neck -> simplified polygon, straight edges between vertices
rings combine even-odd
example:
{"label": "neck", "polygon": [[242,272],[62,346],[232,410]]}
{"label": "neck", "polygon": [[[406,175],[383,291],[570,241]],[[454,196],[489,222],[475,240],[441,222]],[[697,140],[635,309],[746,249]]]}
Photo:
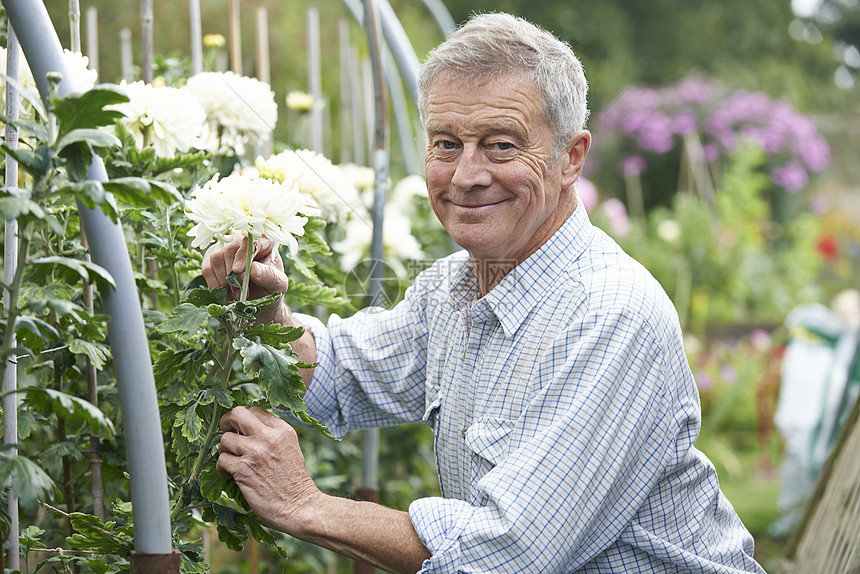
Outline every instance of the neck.
{"label": "neck", "polygon": [[485,296],[497,285],[503,280],[505,276],[539,249],[554,235],[574,212],[579,202],[575,194],[570,194],[570,199],[559,206],[556,212],[557,216],[548,221],[546,225],[535,234],[524,250],[516,254],[500,257],[498,253],[492,254],[469,252],[472,268],[478,280],[481,296]]}

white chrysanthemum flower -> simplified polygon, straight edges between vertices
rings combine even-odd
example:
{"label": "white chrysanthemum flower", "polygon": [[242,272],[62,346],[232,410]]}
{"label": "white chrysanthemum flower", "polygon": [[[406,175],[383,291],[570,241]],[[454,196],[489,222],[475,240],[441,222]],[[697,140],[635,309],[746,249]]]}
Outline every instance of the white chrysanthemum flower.
{"label": "white chrysanthemum flower", "polygon": [[349,163],[340,165],[341,169],[352,182],[352,185],[361,192],[373,191],[375,184],[375,173],[374,169],[369,167]]}
{"label": "white chrysanthemum flower", "polygon": [[129,84],[122,80],[119,87],[129,98],[128,102],[107,107],[124,113],[125,117],[120,120],[132,135],[138,148],[142,149],[151,144],[159,157],[172,157],[178,152],[186,152],[192,148],[203,148],[201,137],[204,132],[206,120],[206,113],[201,104],[188,92],[170,87],[157,87],[138,81]]}
{"label": "white chrysanthemum flower", "polygon": [[322,212],[321,217],[329,222],[344,222],[354,210],[364,211],[356,189],[338,166],[333,165],[325,156],[309,150],[288,150],[267,158],[257,157],[256,165],[261,176],[282,182],[287,181],[295,182],[299,190],[313,199]]}
{"label": "white chrysanthemum flower", "polygon": [[[393,205],[387,205],[384,211],[383,228],[383,242],[386,263],[390,264],[399,273],[405,273],[404,262],[423,258],[424,254],[418,241],[411,233],[411,220]],[[344,227],[345,238],[330,245],[334,252],[339,254],[341,268],[345,271],[350,271],[361,261],[369,257],[373,234],[371,218],[367,217],[363,220],[358,218],[351,218]]]}
{"label": "white chrysanthemum flower", "polygon": [[272,89],[269,85],[256,79],[237,75],[231,72],[203,72],[190,77],[183,89],[188,90],[203,106],[206,111],[209,129],[207,149],[220,153],[232,150],[238,155],[243,155],[246,144],[256,145],[264,142],[273,128],[277,120],[277,106]]}
{"label": "white chrysanthemum flower", "polygon": [[194,238],[191,245],[197,248],[205,248],[214,241],[226,242],[232,234],[250,235],[255,239],[265,235],[276,243],[288,246],[291,257],[295,255],[299,247],[295,237],[303,235],[307,217],[319,215],[319,210],[308,204],[308,198],[299,192],[293,182],[281,183],[266,179],[252,178],[239,174],[233,174],[220,180],[217,174],[201,188],[197,188],[186,205],[187,216],[197,224],[187,234]]}
{"label": "white chrysanthemum flower", "polygon": [[414,215],[415,209],[414,198],[421,198],[426,201],[428,196],[425,179],[418,175],[409,175],[399,181],[392,190],[390,201],[398,206],[399,210],[408,215]]}
{"label": "white chrysanthemum flower", "polygon": [[[94,86],[97,78],[97,72],[87,68],[88,58],[78,53],[65,50],[63,56],[66,69],[77,92],[87,91]],[[22,52],[19,58],[19,70],[18,85],[38,96],[38,86]],[[22,99],[19,108],[19,118],[26,120],[35,120],[35,112],[30,103]],[[0,72],[6,75],[7,52],[6,48],[0,47]],[[3,110],[5,114],[6,94],[6,80],[0,76],[0,98],[2,98]]]}

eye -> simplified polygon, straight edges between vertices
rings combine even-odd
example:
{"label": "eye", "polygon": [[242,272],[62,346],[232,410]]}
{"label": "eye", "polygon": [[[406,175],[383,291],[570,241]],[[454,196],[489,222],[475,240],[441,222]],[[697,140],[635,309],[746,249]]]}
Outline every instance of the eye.
{"label": "eye", "polygon": [[437,140],[434,145],[441,150],[450,151],[456,149],[456,145],[453,141],[447,140]]}
{"label": "eye", "polygon": [[514,147],[512,143],[504,141],[496,142],[490,145],[496,150],[499,151],[508,151],[513,149]]}

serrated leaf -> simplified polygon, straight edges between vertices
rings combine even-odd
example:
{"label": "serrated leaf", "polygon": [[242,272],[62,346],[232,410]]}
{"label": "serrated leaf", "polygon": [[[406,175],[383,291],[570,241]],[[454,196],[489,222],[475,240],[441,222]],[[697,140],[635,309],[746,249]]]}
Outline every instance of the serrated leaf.
{"label": "serrated leaf", "polygon": [[75,444],[69,441],[64,442],[56,443],[51,445],[40,452],[37,458],[41,461],[46,469],[53,475],[59,475],[61,471],[62,458],[66,457],[75,460],[83,460],[83,453],[77,448]]}
{"label": "serrated leaf", "polygon": [[226,289],[222,288],[210,289],[198,288],[190,291],[185,300],[187,302],[198,307],[205,307],[211,304],[225,305],[227,301],[227,296]]}
{"label": "serrated leaf", "polygon": [[152,195],[150,183],[146,180],[138,177],[125,177],[123,178],[116,178],[104,183],[104,188],[115,196],[119,200],[129,205],[137,207],[150,207],[155,204],[155,200]]}
{"label": "serrated leaf", "polygon": [[226,388],[220,385],[215,385],[203,391],[204,399],[201,399],[201,403],[206,404],[215,401],[225,409],[230,409],[233,405],[233,398]]}
{"label": "serrated leaf", "polygon": [[5,82],[15,88],[16,92],[33,107],[37,114],[43,121],[47,121],[47,115],[40,95],[38,92],[24,86],[17,80],[9,76],[4,73],[0,73]]}
{"label": "serrated leaf", "polygon": [[47,275],[52,272],[57,276],[70,282],[82,281],[88,283],[96,283],[99,289],[115,289],[116,285],[110,274],[102,267],[94,263],[71,258],[56,256],[50,256],[34,259],[28,266],[33,272]]}
{"label": "serrated leaf", "polygon": [[215,502],[220,499],[227,483],[224,479],[220,477],[216,470],[215,464],[211,464],[204,467],[200,474],[199,479],[200,492],[204,499],[211,502]]}
{"label": "serrated leaf", "polygon": [[0,450],[0,487],[10,487],[10,496],[16,497],[25,505],[29,505],[40,499],[44,499],[49,492],[54,488],[54,484],[50,477],[37,464],[20,454],[13,454],[8,451]]}
{"label": "serrated leaf", "polygon": [[190,443],[194,443],[200,440],[203,427],[203,423],[196,411],[197,403],[195,402],[182,410],[177,416],[173,426],[179,428],[181,433]]}
{"label": "serrated leaf", "polygon": [[30,215],[37,219],[44,219],[46,215],[45,211],[36,203],[28,198],[9,196],[0,198],[0,211],[5,219],[10,220],[19,218]]}
{"label": "serrated leaf", "polygon": [[83,399],[52,389],[32,387],[27,387],[24,391],[30,403],[44,410],[52,410],[57,416],[64,417],[70,422],[74,424],[86,422],[93,433],[102,438],[112,440],[115,434],[115,429],[111,420],[96,406]]}
{"label": "serrated leaf", "polygon": [[52,154],[50,149],[44,145],[39,146],[33,151],[24,148],[18,149],[13,149],[4,144],[0,144],[0,149],[14,158],[18,163],[19,167],[34,177],[44,177],[50,171],[52,164]]}
{"label": "serrated leaf", "polygon": [[275,323],[271,323],[264,325],[253,325],[244,330],[244,336],[250,339],[257,338],[261,343],[278,348],[285,348],[289,343],[298,339],[304,334],[305,330],[303,327],[287,326]]}
{"label": "serrated leaf", "polygon": [[210,316],[207,308],[201,308],[189,303],[180,303],[157,329],[160,333],[178,333],[188,335],[194,335],[207,324]]}
{"label": "serrated leaf", "polygon": [[55,149],[60,153],[69,146],[79,144],[86,146],[101,147],[115,147],[120,145],[120,141],[114,134],[91,128],[77,128],[69,131],[60,138],[55,145]]}
{"label": "serrated leaf", "polygon": [[[306,406],[301,397],[302,393],[306,390],[297,368],[298,357],[291,351],[277,349],[261,343],[258,339],[250,340],[244,337],[237,337],[233,342],[233,346],[238,350],[243,358],[244,373],[246,377],[256,377],[259,385],[272,405],[286,407],[296,412],[306,411]],[[255,374],[254,365],[259,365],[259,369]]]}
{"label": "serrated leaf", "polygon": [[74,354],[87,356],[90,360],[91,364],[98,370],[102,370],[110,355],[110,349],[106,345],[94,342],[75,338],[69,344],[69,350]]}
{"label": "serrated leaf", "polygon": [[288,290],[284,297],[300,303],[323,306],[333,310],[346,311],[354,311],[355,309],[349,301],[339,296],[336,290],[330,287],[318,284],[299,283],[290,278]]}
{"label": "serrated leaf", "polygon": [[70,515],[69,520],[76,533],[66,538],[70,546],[75,549],[96,551],[97,552],[126,554],[134,548],[131,527],[117,527],[116,522],[112,521],[101,522],[97,516],[75,512]]}
{"label": "serrated leaf", "polygon": [[21,531],[19,535],[19,544],[23,547],[28,550],[32,548],[45,548],[45,544],[41,541],[41,537],[46,531],[34,525],[30,525]]}
{"label": "serrated leaf", "polygon": [[47,340],[59,338],[60,334],[52,325],[37,317],[26,315],[22,315],[15,318],[15,331],[25,330],[31,332],[37,337]]}
{"label": "serrated leaf", "polygon": [[121,112],[114,110],[104,110],[105,106],[122,103],[129,101],[128,97],[117,88],[106,84],[100,84],[81,94],[73,94],[63,98],[54,99],[51,103],[53,115],[57,117],[59,126],[59,138],[73,130],[80,129],[95,128],[112,125],[114,121],[125,116]]}
{"label": "serrated leaf", "polygon": [[156,358],[153,369],[156,388],[160,389],[167,383],[172,380],[177,373],[177,367],[191,354],[196,350],[194,349],[183,349],[179,351],[166,350],[159,353]]}

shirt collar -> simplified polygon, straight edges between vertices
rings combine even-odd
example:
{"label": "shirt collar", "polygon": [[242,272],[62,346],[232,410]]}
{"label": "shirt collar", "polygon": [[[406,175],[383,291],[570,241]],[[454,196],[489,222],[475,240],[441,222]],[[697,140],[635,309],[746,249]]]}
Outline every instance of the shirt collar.
{"label": "shirt collar", "polygon": [[590,242],[594,232],[585,209],[580,204],[571,216],[551,238],[534,253],[505,276],[500,283],[487,294],[484,298],[501,324],[506,336],[512,336],[549,289],[563,279],[570,268],[569,264],[578,258]]}

